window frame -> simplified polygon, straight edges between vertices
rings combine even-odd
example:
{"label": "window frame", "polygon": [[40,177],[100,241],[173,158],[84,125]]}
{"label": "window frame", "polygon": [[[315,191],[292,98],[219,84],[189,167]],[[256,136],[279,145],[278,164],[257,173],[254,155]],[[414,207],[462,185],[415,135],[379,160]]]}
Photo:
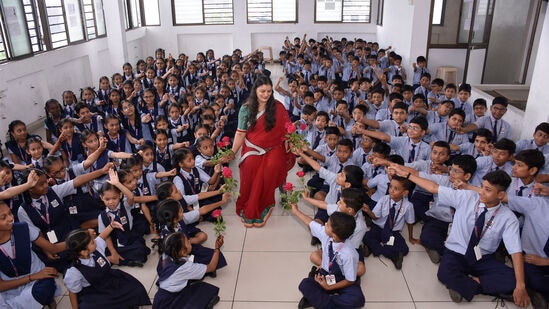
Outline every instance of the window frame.
{"label": "window frame", "polygon": [[438,26],[443,27],[444,25],[445,18],[446,4],[446,0],[440,0],[442,3],[440,15],[440,22],[438,23],[434,23],[433,20],[435,13],[434,15],[435,6],[435,2],[438,0],[433,0],[433,8],[430,20],[430,24],[433,26]]}
{"label": "window frame", "polygon": [[376,25],[378,26],[382,26],[383,24],[384,4],[384,0],[378,0],[377,5],[378,5],[377,9],[376,20]]}
{"label": "window frame", "polygon": [[[314,23],[323,24],[360,24],[358,25],[365,24],[371,24],[372,22],[372,0],[363,0],[369,2],[369,8],[368,21],[362,22],[345,22],[344,19],[344,13],[345,1],[349,1],[347,0],[340,0],[341,2],[341,10],[340,21],[318,21],[317,18],[317,8],[318,0],[314,0]],[[334,0],[337,1],[339,0]]]}
{"label": "window frame", "polygon": [[202,23],[177,23],[176,16],[175,2],[178,1],[184,1],[182,0],[172,0],[171,2],[172,20],[172,25],[175,26],[213,26],[234,25],[235,18],[234,3],[235,0],[228,0],[231,1],[232,22],[230,23],[206,23],[206,14],[204,9],[205,7],[204,0],[200,0],[202,3]]}
{"label": "window frame", "polygon": [[271,5],[271,20],[269,21],[264,22],[258,21],[250,21],[249,14],[249,1],[251,0],[246,0],[246,18],[247,24],[295,24],[299,23],[299,1],[295,0],[294,0],[295,6],[295,20],[293,21],[273,21],[273,2],[277,0],[264,0],[266,1],[270,1]]}

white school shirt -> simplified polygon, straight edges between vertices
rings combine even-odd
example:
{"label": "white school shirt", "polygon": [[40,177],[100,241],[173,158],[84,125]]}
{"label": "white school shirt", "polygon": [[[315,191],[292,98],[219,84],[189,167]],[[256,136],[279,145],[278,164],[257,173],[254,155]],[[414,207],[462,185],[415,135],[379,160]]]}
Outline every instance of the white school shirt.
{"label": "white school shirt", "polygon": [[[489,172],[496,171],[496,166],[493,160],[492,156],[486,156],[482,157],[478,157],[476,160],[477,164],[477,169],[472,178],[470,182],[474,185],[480,187],[482,183],[482,178]],[[504,171],[511,176],[512,174],[512,168],[513,164],[508,161],[504,165],[497,168]]]}
{"label": "white school shirt", "polygon": [[549,199],[546,197],[542,197],[538,196],[530,198],[526,197],[509,196],[508,203],[510,209],[519,212],[525,216],[525,220],[521,236],[523,250],[528,254],[534,254],[548,259],[548,257],[544,250],[544,246],[549,238],[549,224],[547,224],[547,219],[549,216]]}
{"label": "white school shirt", "polygon": [[[498,141],[503,138],[512,139],[512,129],[509,123],[502,119],[498,119],[497,124],[497,139]],[[496,119],[490,115],[488,115],[479,118],[475,123],[479,128],[485,128],[489,130],[493,133],[494,126]]]}
{"label": "white school shirt", "polygon": [[365,162],[361,167],[364,173],[364,178],[366,179],[370,179],[380,174],[386,174],[386,171],[384,166],[377,166],[377,167],[372,164],[368,162]]}
{"label": "white school shirt", "polygon": [[[413,204],[409,202],[407,198],[404,198],[397,202],[392,200],[389,195],[384,195],[377,203],[375,207],[371,210],[378,219],[372,221],[381,228],[383,228],[389,215],[390,207],[395,207],[395,212],[396,218],[393,225],[392,231],[400,231],[404,228],[404,223],[413,224],[415,221],[415,216]],[[396,203],[396,206],[392,205]]]}
{"label": "white school shirt", "polygon": [[527,197],[532,198],[530,197],[536,196],[533,189],[535,182],[536,181],[532,181],[529,185],[525,185],[521,179],[516,177],[512,177],[512,179],[511,183],[507,189],[506,192],[508,196],[518,196],[521,187],[524,187],[522,191],[522,197]]}
{"label": "white school shirt", "polygon": [[375,193],[371,196],[371,199],[377,202],[378,201],[384,196],[386,195],[387,189],[389,185],[390,181],[386,173],[382,174],[379,174],[373,178],[368,180],[367,187],[370,188],[376,188],[376,189]]}
{"label": "white school shirt", "polygon": [[[439,200],[443,204],[451,206],[456,209],[454,216],[452,228],[445,244],[446,248],[460,254],[465,255],[467,250],[469,241],[475,225],[475,213],[481,214],[485,207],[484,203],[479,203],[479,193],[469,190],[453,190],[450,188],[439,186],[438,190]],[[488,210],[485,216],[485,234],[480,240],[479,245],[482,255],[493,254],[497,249],[502,239],[509,254],[520,253],[522,249],[519,231],[519,223],[515,215],[509,208],[504,206],[501,203],[497,206],[493,207]],[[492,224],[488,229],[486,227],[491,217],[495,214]],[[475,207],[478,203],[478,209]]]}
{"label": "white school shirt", "polygon": [[[430,209],[425,212],[425,214],[441,221],[449,223],[453,221],[453,214],[454,212],[450,206],[442,204],[440,202],[437,193],[433,197],[434,201],[433,205]],[[447,187],[453,190],[453,184],[449,180],[449,176],[447,175],[428,174],[420,171],[419,175],[420,177],[433,181],[437,183],[441,186]]]}
{"label": "white school shirt", "polygon": [[[116,208],[111,211],[116,211],[120,209],[122,203],[124,205],[126,213],[127,213],[127,220],[131,230],[133,226],[133,217],[131,213],[131,211],[133,207],[133,205],[129,205],[129,204],[126,197],[124,197],[122,201],[118,204]],[[106,227],[102,219],[102,211],[98,216],[98,232],[101,233]],[[115,215],[110,212],[111,210],[107,208],[103,211],[106,211],[109,218],[115,219]]]}
{"label": "white school shirt", "polygon": [[549,154],[549,145],[544,145],[540,147],[537,146],[533,139],[525,139],[518,141],[516,144],[516,149],[515,153],[517,153],[523,150],[530,149],[536,149],[542,152],[544,155]]}
{"label": "white school shirt", "polygon": [[368,162],[367,159],[369,155],[373,153],[373,150],[370,150],[370,152],[366,153],[362,147],[358,147],[353,151],[352,160],[353,164],[360,167],[361,166]]}
{"label": "white school shirt", "polygon": [[[356,225],[352,235],[346,240],[351,243],[355,249],[358,249],[362,244],[363,239],[364,235],[368,229],[366,225],[366,222],[361,210],[354,216]],[[339,206],[336,204],[327,204],[327,209],[328,216],[339,210]]]}
{"label": "white school shirt", "polygon": [[401,132],[400,130],[401,126],[405,126],[409,125],[405,122],[403,124],[399,125],[396,121],[392,120],[381,120],[383,121],[379,121],[379,128],[378,130],[386,134],[394,137],[403,136],[407,136],[407,132]]}
{"label": "white school shirt", "polygon": [[[193,262],[187,260],[183,265],[179,266],[175,272],[163,281],[159,281],[159,288],[163,289],[169,292],[174,293],[179,292],[184,289],[187,285],[189,280],[198,280],[202,278],[205,274],[207,269],[207,265]],[[162,254],[162,259],[170,258],[166,254]],[[187,259],[186,257],[181,259]]]}
{"label": "white school shirt", "polygon": [[325,183],[329,185],[329,190],[325,198],[325,202],[328,204],[334,204],[338,202],[338,196],[341,192],[341,187],[340,185],[336,183],[337,175],[337,173],[332,172],[327,169],[323,167],[319,170],[319,175],[323,180],[324,178]]}
{"label": "white school shirt", "polygon": [[339,266],[346,280],[353,282],[356,280],[358,264],[358,253],[349,241],[342,243],[335,242],[333,239],[326,234],[324,225],[322,225],[315,221],[311,221],[309,224],[312,236],[316,237],[321,241],[322,251],[322,268],[327,271],[329,271],[329,265],[330,261],[329,254],[329,249],[330,241],[333,241],[332,247],[334,253],[339,252],[336,256],[335,261]]}
{"label": "white school shirt", "polygon": [[[411,151],[413,147],[414,142],[410,138],[405,136],[400,137],[391,137],[389,144],[392,150],[391,153],[400,155],[404,160],[404,162],[408,162],[409,156]],[[428,160],[430,157],[431,148],[429,144],[421,140],[416,144],[415,150],[415,154],[412,161],[423,160]]]}
{"label": "white school shirt", "polygon": [[[85,278],[80,271],[76,267],[72,266],[67,271],[63,280],[68,290],[73,293],[79,293],[82,289],[90,286],[91,285]],[[105,250],[107,246],[105,240],[98,236],[95,238],[96,246],[96,250],[100,253],[105,257]],[[81,258],[79,259],[82,266],[95,267],[95,261],[91,256],[87,259]],[[105,262],[110,264],[109,260],[105,259]]]}

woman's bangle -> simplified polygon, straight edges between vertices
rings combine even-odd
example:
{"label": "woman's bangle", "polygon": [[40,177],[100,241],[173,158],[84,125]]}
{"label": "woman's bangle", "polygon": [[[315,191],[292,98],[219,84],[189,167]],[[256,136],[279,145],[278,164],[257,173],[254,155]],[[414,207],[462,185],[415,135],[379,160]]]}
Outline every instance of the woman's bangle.
{"label": "woman's bangle", "polygon": [[110,223],[109,226],[110,227],[113,229],[114,229],[114,226],[113,228],[112,223]]}
{"label": "woman's bangle", "polygon": [[32,282],[33,281],[31,277],[31,276],[30,272],[28,276],[29,282]]}
{"label": "woman's bangle", "polygon": [[406,179],[410,179],[409,178],[411,175],[410,171],[406,177]]}

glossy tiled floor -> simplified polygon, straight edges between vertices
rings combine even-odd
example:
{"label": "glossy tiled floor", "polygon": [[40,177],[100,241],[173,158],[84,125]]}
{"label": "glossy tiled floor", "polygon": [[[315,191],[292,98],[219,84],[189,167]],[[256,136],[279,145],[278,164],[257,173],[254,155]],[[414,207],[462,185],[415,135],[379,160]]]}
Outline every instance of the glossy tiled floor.
{"label": "glossy tiled floor", "polygon": [[[219,271],[216,279],[207,278],[206,281],[219,287],[221,300],[216,307],[221,309],[276,308],[296,308],[301,296],[297,287],[302,278],[306,276],[311,267],[308,256],[315,248],[309,245],[310,235],[307,228],[291,215],[282,212],[278,204],[266,227],[247,229],[243,227],[235,213],[235,205],[233,201],[223,207],[224,218],[227,223],[225,243],[222,249],[229,265]],[[470,303],[453,304],[446,289],[436,279],[437,266],[431,263],[422,246],[410,245],[410,254],[405,257],[402,270],[396,270],[390,260],[371,256],[365,260],[367,270],[360,283],[366,297],[366,308],[399,309],[496,308],[497,305],[490,296],[478,296]],[[148,290],[152,300],[156,292],[156,264],[158,260],[158,254],[153,252],[144,268],[123,268],[140,280]],[[213,246],[214,240],[213,224],[206,222],[198,226],[211,236],[206,245]],[[59,308],[70,308],[69,298],[64,288],[63,296],[58,298]],[[288,180],[297,185],[296,167],[289,174]],[[279,65],[272,66],[274,82],[281,73]],[[312,207],[300,203],[300,207],[306,213],[313,215],[314,211]],[[415,236],[419,237],[421,226],[417,224],[414,229]],[[238,169],[233,162],[232,169],[238,180]],[[512,303],[504,303],[509,308],[517,308]]]}

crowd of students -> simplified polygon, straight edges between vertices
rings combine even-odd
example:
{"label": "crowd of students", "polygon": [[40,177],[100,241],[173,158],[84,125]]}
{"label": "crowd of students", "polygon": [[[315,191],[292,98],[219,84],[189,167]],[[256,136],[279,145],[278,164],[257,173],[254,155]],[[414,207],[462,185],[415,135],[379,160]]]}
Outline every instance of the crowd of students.
{"label": "crowd of students", "polygon": [[[412,85],[406,85],[407,76],[400,55],[365,40],[286,38],[279,59],[285,75],[278,79],[273,90],[279,93],[292,121],[308,144],[293,150],[303,171],[318,171],[310,178],[304,200],[318,209],[313,219],[303,214],[295,203],[291,211],[311,229],[312,243],[321,247],[310,255],[314,268],[298,286],[303,295],[299,308],[362,307],[365,301],[359,278],[367,273],[363,259],[371,254],[387,256],[399,270],[410,248],[400,232],[407,225],[410,245],[423,245],[433,263],[440,263],[438,279],[447,286],[452,300],[458,302],[480,293],[512,298],[517,305],[526,306],[529,298],[537,308],[547,308],[549,264],[549,225],[545,223],[548,212],[546,194],[549,123],[539,123],[531,139],[512,142],[512,129],[503,118],[508,104],[504,97],[495,98],[489,107],[484,99],[471,100],[471,86],[449,84],[430,75],[425,57],[420,56],[410,70]],[[60,291],[53,278],[61,271],[73,307],[123,306],[132,307],[151,303],[141,282],[111,265],[142,267],[151,251],[143,236],[150,234],[162,254],[157,268],[159,289],[152,308],[212,308],[219,300],[217,287],[200,281],[205,275],[216,276],[216,270],[227,265],[222,253],[223,237],[217,237],[214,249],[202,246],[208,236],[196,226],[202,220],[215,220],[211,212],[227,203],[230,193],[222,193],[221,166],[233,159],[232,154],[213,161],[219,140],[235,137],[240,106],[244,104],[258,74],[270,76],[259,50],[243,56],[240,50],[216,59],[212,49],[190,61],[184,53],[175,58],[158,48],[154,56],[122,67],[123,72],[99,78],[99,88],[84,87],[78,99],[71,90],[64,91],[61,102],[53,98],[45,103],[46,139],[28,133],[24,122],[15,119],[9,126],[8,157],[0,165],[0,304],[38,308],[51,303]],[[413,237],[413,225],[424,222],[419,240]],[[514,267],[503,264],[508,255]],[[127,293],[118,298],[121,285]]]}

